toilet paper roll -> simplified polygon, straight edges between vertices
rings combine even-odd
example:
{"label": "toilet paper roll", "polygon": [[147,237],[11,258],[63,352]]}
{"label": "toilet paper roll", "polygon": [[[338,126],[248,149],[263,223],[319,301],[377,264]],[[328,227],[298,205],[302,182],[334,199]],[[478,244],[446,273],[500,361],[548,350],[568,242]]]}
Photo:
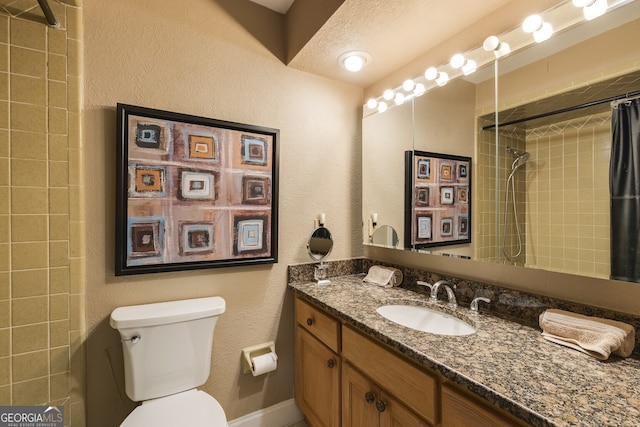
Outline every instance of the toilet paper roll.
{"label": "toilet paper roll", "polygon": [[257,376],[273,371],[277,368],[277,356],[274,352],[270,352],[265,354],[251,358],[252,368],[252,375]]}

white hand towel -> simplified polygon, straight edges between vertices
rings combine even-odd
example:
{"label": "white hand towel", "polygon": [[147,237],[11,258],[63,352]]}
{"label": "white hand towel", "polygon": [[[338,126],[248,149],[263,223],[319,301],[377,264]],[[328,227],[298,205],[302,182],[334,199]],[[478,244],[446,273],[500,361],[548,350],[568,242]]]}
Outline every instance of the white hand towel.
{"label": "white hand towel", "polygon": [[542,336],[549,341],[576,349],[592,356],[600,360],[605,360],[613,353],[623,357],[630,357],[635,345],[635,330],[633,326],[623,322],[587,316],[556,309],[548,309],[539,316],[539,324],[543,331]]}
{"label": "white hand towel", "polygon": [[378,266],[372,266],[369,270],[367,276],[362,280],[365,282],[375,284],[382,287],[389,288],[400,285],[403,279],[403,275],[401,271],[397,269],[388,267]]}

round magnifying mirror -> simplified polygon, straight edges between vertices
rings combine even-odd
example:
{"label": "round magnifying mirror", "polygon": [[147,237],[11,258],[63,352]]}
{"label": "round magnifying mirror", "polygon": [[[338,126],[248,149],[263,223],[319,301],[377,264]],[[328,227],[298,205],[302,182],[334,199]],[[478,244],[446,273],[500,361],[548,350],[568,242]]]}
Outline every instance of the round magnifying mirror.
{"label": "round magnifying mirror", "polygon": [[388,225],[382,225],[373,232],[372,239],[372,244],[377,245],[392,247],[396,248],[399,242],[397,233],[394,228]]}
{"label": "round magnifying mirror", "polygon": [[307,246],[309,256],[316,261],[323,261],[330,253],[333,246],[333,242],[331,233],[326,227],[319,227],[313,231]]}

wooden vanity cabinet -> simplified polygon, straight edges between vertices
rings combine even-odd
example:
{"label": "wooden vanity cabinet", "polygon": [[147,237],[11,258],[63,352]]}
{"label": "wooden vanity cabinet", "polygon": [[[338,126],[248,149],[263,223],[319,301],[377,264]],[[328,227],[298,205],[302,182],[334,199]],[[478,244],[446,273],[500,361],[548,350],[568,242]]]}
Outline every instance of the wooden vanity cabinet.
{"label": "wooden vanity cabinet", "polygon": [[342,427],[429,427],[426,423],[381,388],[371,381],[347,362],[343,362],[342,375]]}
{"label": "wooden vanity cabinet", "polygon": [[341,361],[339,356],[340,330],[340,323],[320,310],[301,300],[296,298],[295,308],[296,316],[296,353],[295,376],[295,397],[296,403],[313,427],[338,427],[340,423],[340,415],[341,399],[340,395]]}

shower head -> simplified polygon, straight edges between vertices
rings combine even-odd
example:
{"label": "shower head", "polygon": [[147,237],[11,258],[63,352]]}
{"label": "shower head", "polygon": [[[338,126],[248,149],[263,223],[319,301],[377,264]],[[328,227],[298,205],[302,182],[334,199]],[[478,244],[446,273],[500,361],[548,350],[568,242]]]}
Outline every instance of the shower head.
{"label": "shower head", "polygon": [[529,160],[530,154],[529,152],[525,151],[521,151],[507,145],[506,150],[507,152],[512,153],[515,157],[514,161],[512,165],[512,170],[514,170],[519,167],[523,165]]}

